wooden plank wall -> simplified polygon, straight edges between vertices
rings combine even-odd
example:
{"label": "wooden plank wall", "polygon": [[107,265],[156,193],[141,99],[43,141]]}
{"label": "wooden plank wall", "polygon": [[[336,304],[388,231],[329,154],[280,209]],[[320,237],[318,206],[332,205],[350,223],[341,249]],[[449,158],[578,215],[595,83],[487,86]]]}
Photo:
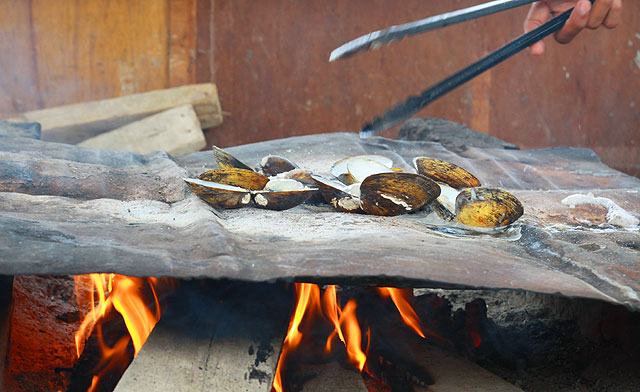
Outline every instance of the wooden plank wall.
{"label": "wooden plank wall", "polygon": [[36,109],[105,98],[193,83],[195,79],[197,25],[196,20],[196,0],[160,0],[128,1],[124,0],[56,1],[34,0],[28,1],[0,0],[0,68],[2,72],[0,79],[0,113],[9,114]]}
{"label": "wooden plank wall", "polygon": [[[208,142],[226,146],[309,133],[359,130],[362,124],[407,96],[422,90],[520,34],[526,7],[414,37],[381,49],[334,63],[326,62],[331,49],[368,31],[476,4],[480,0],[349,0],[277,0],[261,1],[235,0],[150,0],[26,1],[0,0],[0,113],[11,114],[23,111],[109,97],[198,82],[214,81],[218,86],[226,117],[223,126],[207,131]],[[547,55],[538,59],[523,53],[449,94],[418,114],[447,118],[528,148],[568,145],[593,148],[610,166],[640,176],[640,1],[626,0],[623,24],[613,31],[585,32],[568,47],[549,42]],[[394,138],[396,129],[383,134]]]}
{"label": "wooden plank wall", "polygon": [[[228,112],[224,126],[210,131],[209,141],[224,146],[299,134],[333,131],[357,131],[367,121],[408,96],[424,89],[520,34],[527,6],[397,42],[385,48],[333,63],[326,62],[331,50],[344,42],[373,30],[476,4],[480,0],[407,0],[400,2],[392,0],[277,0],[257,2],[232,0],[214,0],[214,69],[224,111]],[[583,33],[571,45],[561,46],[549,41],[547,54],[541,59],[522,53],[432,104],[418,115],[441,117],[468,124],[471,128],[489,133],[526,148],[568,145],[593,148],[610,166],[640,176],[640,10],[640,1],[625,0],[624,21],[617,29]],[[394,129],[383,135],[395,137]]]}

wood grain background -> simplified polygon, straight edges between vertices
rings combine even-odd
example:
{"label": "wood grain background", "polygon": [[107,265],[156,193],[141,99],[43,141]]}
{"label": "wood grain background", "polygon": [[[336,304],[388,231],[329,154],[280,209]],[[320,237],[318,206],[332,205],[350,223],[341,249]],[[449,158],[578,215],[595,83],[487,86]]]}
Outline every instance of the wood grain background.
{"label": "wood grain background", "polygon": [[[28,110],[110,97],[197,82],[214,81],[218,86],[225,115],[225,125],[207,131],[208,143],[227,146],[295,135],[337,131],[358,131],[365,122],[411,94],[415,94],[521,34],[526,7],[439,30],[401,41],[382,49],[333,63],[327,62],[330,51],[346,41],[373,30],[480,3],[480,0],[350,0],[154,0],[22,1],[0,0],[0,113],[10,114]],[[566,47],[549,40],[546,55],[537,59],[523,52],[427,107],[418,116],[434,116],[454,120],[527,148],[569,145],[594,149],[607,164],[638,177],[640,171],[640,1],[625,0],[623,24],[614,30],[586,31]],[[394,138],[398,128],[383,133]]]}

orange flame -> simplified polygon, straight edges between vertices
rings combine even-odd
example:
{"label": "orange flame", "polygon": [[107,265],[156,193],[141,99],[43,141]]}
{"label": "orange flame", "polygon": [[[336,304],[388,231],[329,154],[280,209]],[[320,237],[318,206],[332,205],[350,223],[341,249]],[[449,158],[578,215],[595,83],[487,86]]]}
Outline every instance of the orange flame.
{"label": "orange flame", "polygon": [[389,287],[381,287],[377,289],[383,298],[390,297],[398,310],[405,324],[414,330],[417,334],[425,339],[425,335],[421,327],[419,318],[409,303],[408,299],[412,294],[411,289],[401,289]]}
{"label": "orange flame", "polygon": [[[130,336],[119,340],[113,347],[109,347],[102,339],[101,330],[97,331],[98,342],[100,346],[102,357],[98,368],[105,368],[110,361],[119,358],[124,358],[119,362],[129,363],[124,360],[130,339],[134,348],[134,357],[138,354],[146,340],[160,318],[161,314],[160,306],[155,287],[159,284],[160,280],[156,278],[141,278],[112,274],[91,274],[75,276],[76,293],[80,309],[90,307],[75,335],[77,357],[79,357],[84,349],[85,342],[101,319],[109,310],[114,309],[121,315]],[[150,288],[155,305],[155,310],[150,309],[145,300],[142,291],[146,288]],[[99,374],[93,377],[91,386],[87,391],[93,391],[99,383],[101,375]],[[88,282],[90,288],[88,293],[83,293],[82,289],[86,287]]]}
{"label": "orange flame", "polygon": [[361,348],[362,340],[362,333],[356,317],[356,303],[352,300],[347,303],[344,308],[340,308],[337,299],[337,289],[335,285],[329,286],[325,289],[321,299],[319,286],[315,284],[301,283],[296,283],[296,307],[291,319],[283,345],[282,352],[276,370],[272,391],[283,392],[282,375],[282,365],[290,353],[300,344],[304,333],[300,331],[300,325],[305,317],[321,317],[332,324],[334,329],[327,339],[325,348],[328,353],[332,350],[331,342],[336,334],[345,346],[349,359],[362,372],[366,362],[366,355]]}

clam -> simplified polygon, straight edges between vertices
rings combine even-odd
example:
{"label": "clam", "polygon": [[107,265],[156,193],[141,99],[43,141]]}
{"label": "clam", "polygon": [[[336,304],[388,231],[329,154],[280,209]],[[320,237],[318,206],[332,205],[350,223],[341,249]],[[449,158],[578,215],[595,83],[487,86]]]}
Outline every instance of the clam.
{"label": "clam", "polygon": [[261,174],[251,170],[232,168],[225,169],[216,169],[207,171],[199,175],[199,179],[206,181],[241,187],[248,190],[262,190],[269,181],[267,177]]}
{"label": "clam", "polygon": [[479,187],[461,190],[456,199],[456,221],[465,225],[475,227],[498,227],[505,226],[514,222],[523,214],[524,210],[520,201],[512,194],[499,188]]}
{"label": "clam", "polygon": [[260,165],[264,174],[270,176],[276,176],[276,175],[298,169],[297,165],[286,158],[272,155],[268,155],[261,159]]}
{"label": "clam", "polygon": [[249,190],[236,186],[206,181],[199,179],[184,179],[193,192],[209,204],[218,207],[231,209],[246,206],[251,202],[251,194]]}
{"label": "clam", "polygon": [[330,180],[320,176],[315,175],[311,175],[316,182],[325,201],[339,211],[346,212],[360,212],[360,185],[359,183],[348,186],[336,181]]}
{"label": "clam", "polygon": [[375,174],[384,173],[393,173],[394,171],[389,167],[377,161],[366,158],[355,157],[347,161],[347,173],[352,180],[351,183],[362,182],[368,177]]}
{"label": "clam", "polygon": [[379,173],[368,176],[360,185],[360,204],[362,209],[367,213],[375,215],[392,216],[411,212],[419,209],[437,198],[440,193],[440,189],[435,182],[419,174],[407,173]]}
{"label": "clam", "polygon": [[456,189],[475,187],[480,186],[480,181],[474,176],[463,168],[451,163],[437,159],[431,158],[419,157],[414,159],[414,165],[418,173],[432,179],[433,181],[444,183]]}
{"label": "clam", "polygon": [[252,192],[254,201],[257,207],[280,211],[294,207],[306,201],[319,190],[316,188],[310,188],[298,181],[291,179],[271,179],[265,186],[263,190]]}
{"label": "clam", "polygon": [[213,146],[212,149],[215,157],[218,164],[221,169],[228,169],[235,168],[249,170],[253,171],[253,169],[222,149],[216,146]]}
{"label": "clam", "polygon": [[434,203],[434,208],[437,214],[442,218],[446,220],[452,220],[455,215],[455,201],[460,189],[480,186],[479,180],[473,175],[464,169],[454,164],[434,158],[419,157],[414,159],[414,165],[418,173],[427,177],[437,182],[441,189],[441,194]]}
{"label": "clam", "polygon": [[331,173],[333,176],[342,180],[345,179],[347,183],[352,183],[353,181],[349,179],[349,174],[348,165],[350,161],[355,160],[360,160],[367,159],[365,160],[376,162],[390,169],[393,165],[393,161],[389,158],[379,155],[369,154],[371,155],[360,155],[347,157],[340,160],[334,163],[331,168]]}

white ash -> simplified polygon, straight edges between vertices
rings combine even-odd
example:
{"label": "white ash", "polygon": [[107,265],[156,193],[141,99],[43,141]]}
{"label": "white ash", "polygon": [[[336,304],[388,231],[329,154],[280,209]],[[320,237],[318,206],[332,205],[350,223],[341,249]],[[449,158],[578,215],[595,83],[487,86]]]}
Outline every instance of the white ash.
{"label": "white ash", "polygon": [[588,195],[576,194],[568,196],[562,200],[562,204],[574,209],[576,205],[589,204],[594,204],[602,206],[608,209],[606,219],[609,224],[623,228],[630,229],[636,229],[640,223],[640,220],[619,206],[610,199],[602,197],[595,197],[591,192]]}

